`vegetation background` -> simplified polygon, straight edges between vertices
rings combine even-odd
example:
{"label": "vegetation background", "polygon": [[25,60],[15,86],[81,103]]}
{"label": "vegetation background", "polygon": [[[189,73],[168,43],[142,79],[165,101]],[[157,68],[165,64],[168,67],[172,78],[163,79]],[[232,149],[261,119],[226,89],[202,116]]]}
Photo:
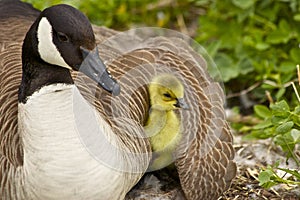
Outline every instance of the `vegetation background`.
{"label": "vegetation background", "polygon": [[[206,49],[217,65],[221,73],[225,86],[229,107],[234,116],[230,118],[233,127],[244,139],[271,140],[270,145],[278,146],[288,162],[291,158],[297,165],[297,169],[279,168],[279,163],[263,168],[259,176],[260,185],[267,187],[280,183],[299,185],[300,181],[299,169],[300,165],[299,157],[300,129],[300,101],[297,90],[299,86],[299,73],[296,69],[296,65],[300,64],[300,1],[296,0],[189,0],[87,0],[23,0],[32,4],[37,8],[42,9],[58,3],[65,3],[74,6],[86,14],[93,24],[105,26],[121,31],[137,27],[154,26],[177,30],[192,37]],[[284,176],[278,176],[278,170],[285,172]],[[285,178],[286,173],[291,175],[290,179]]]}

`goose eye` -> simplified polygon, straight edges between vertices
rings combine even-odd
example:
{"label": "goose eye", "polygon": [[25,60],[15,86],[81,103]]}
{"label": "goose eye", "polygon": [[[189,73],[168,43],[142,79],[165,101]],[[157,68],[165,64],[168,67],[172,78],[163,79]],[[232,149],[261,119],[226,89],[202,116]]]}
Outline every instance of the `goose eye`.
{"label": "goose eye", "polygon": [[171,98],[171,95],[168,93],[164,93],[163,95],[168,98]]}
{"label": "goose eye", "polygon": [[58,39],[62,42],[69,42],[69,37],[65,34],[61,32],[58,32]]}

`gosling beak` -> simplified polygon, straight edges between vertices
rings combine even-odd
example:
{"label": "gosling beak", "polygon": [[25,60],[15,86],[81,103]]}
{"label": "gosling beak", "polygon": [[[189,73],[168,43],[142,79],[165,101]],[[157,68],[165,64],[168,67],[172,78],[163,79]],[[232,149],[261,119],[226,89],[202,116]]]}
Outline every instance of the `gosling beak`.
{"label": "gosling beak", "polygon": [[175,107],[185,109],[189,109],[189,107],[186,103],[183,98],[177,98],[177,100],[176,104],[174,104]]}
{"label": "gosling beak", "polygon": [[100,86],[107,91],[111,93],[115,96],[119,95],[120,93],[120,86],[115,79],[111,76],[106,67],[100,58],[98,53],[98,49],[96,46],[95,50],[91,51],[82,47],[80,47],[82,54],[84,59],[79,70],[96,82]]}

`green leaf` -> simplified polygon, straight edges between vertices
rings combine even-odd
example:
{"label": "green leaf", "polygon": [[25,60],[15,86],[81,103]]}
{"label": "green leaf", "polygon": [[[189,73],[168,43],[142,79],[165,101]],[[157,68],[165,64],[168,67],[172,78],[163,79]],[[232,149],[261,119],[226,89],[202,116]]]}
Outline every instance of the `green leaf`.
{"label": "green leaf", "polygon": [[294,140],[294,142],[298,142],[299,141],[300,143],[300,130],[294,129],[291,130],[291,135]]}
{"label": "green leaf", "polygon": [[247,35],[243,37],[243,44],[249,46],[254,46],[255,44],[254,38],[248,35]]}
{"label": "green leaf", "polygon": [[198,0],[194,3],[198,6],[201,6],[206,5],[211,1],[209,0]]}
{"label": "green leaf", "polygon": [[287,117],[289,116],[289,112],[290,110],[289,106],[285,100],[281,100],[283,101],[276,102],[275,104],[271,104],[270,107],[272,111],[272,114],[276,116],[283,117]]}
{"label": "green leaf", "polygon": [[232,3],[236,6],[242,9],[246,9],[249,8],[254,5],[255,1],[256,0],[232,0]]}
{"label": "green leaf", "polygon": [[298,111],[295,109],[295,112],[294,110],[293,114],[291,118],[296,125],[300,127],[300,114],[296,112]]}
{"label": "green leaf", "polygon": [[293,18],[295,21],[299,21],[300,23],[300,14],[295,14],[293,17]]}
{"label": "green leaf", "polygon": [[279,126],[276,128],[276,132],[280,134],[283,134],[291,130],[294,124],[292,121],[291,121],[284,123]]}
{"label": "green leaf", "polygon": [[276,44],[283,43],[287,43],[290,39],[292,37],[292,33],[291,28],[287,21],[284,19],[282,19],[279,23],[279,25],[275,31],[271,33],[267,36],[267,42],[269,43]]}
{"label": "green leaf", "polygon": [[271,46],[267,43],[261,42],[257,43],[256,42],[255,48],[258,50],[263,51],[269,48]]}
{"label": "green leaf", "polygon": [[288,121],[288,118],[285,116],[272,116],[271,121],[274,126],[278,126]]}
{"label": "green leaf", "polygon": [[227,55],[223,53],[216,54],[215,61],[220,71],[223,81],[226,82],[233,78],[237,77],[239,73],[238,66],[236,65],[234,65],[232,58]]}
{"label": "green leaf", "polygon": [[266,170],[261,172],[258,177],[259,181],[259,185],[265,188],[269,188],[277,184],[275,182],[274,183],[272,179],[274,178],[274,175],[272,171],[267,169]]}
{"label": "green leaf", "polygon": [[280,170],[292,175],[292,176],[294,176],[294,179],[300,180],[300,175],[298,171],[297,170],[293,170],[277,167],[279,166],[279,162],[277,161],[273,166],[269,166],[259,174],[258,178],[260,183],[258,184],[266,188],[269,188],[277,184],[283,183],[285,184],[300,185],[300,183],[299,181],[295,181],[281,177],[277,174],[276,174],[275,170]]}
{"label": "green leaf", "polygon": [[293,78],[294,80],[295,76],[293,72],[291,73],[286,73],[281,75],[281,81],[282,83],[286,83],[292,81]]}
{"label": "green leaf", "polygon": [[295,63],[296,64],[297,62],[297,65],[300,61],[300,49],[297,47],[299,46],[292,48],[289,53],[290,57]]}
{"label": "green leaf", "polygon": [[296,69],[296,67],[295,62],[282,62],[279,68],[279,71],[285,73],[290,73],[295,71]]}
{"label": "green leaf", "polygon": [[279,30],[278,30],[276,31],[275,31],[271,33],[267,36],[267,42],[272,44],[287,43],[289,40],[288,34],[287,36],[286,33],[283,32]]}
{"label": "green leaf", "polygon": [[240,69],[240,74],[243,74],[244,75],[254,70],[254,68],[250,59],[246,58],[243,59],[241,59],[238,64],[238,65]]}
{"label": "green leaf", "polygon": [[273,128],[271,126],[270,128],[262,129],[253,129],[253,131],[251,131],[251,133],[244,136],[243,139],[247,140],[260,139],[266,139],[274,136],[274,132],[275,132]]}
{"label": "green leaf", "polygon": [[260,173],[258,179],[259,177],[260,185],[261,185],[270,181],[272,179],[270,179],[273,174],[271,171],[267,170],[265,171],[263,171]]}
{"label": "green leaf", "polygon": [[280,19],[279,26],[279,27],[283,32],[288,33],[291,31],[291,28],[288,22],[284,19],[282,19],[281,21]]}
{"label": "green leaf", "polygon": [[206,49],[208,53],[211,57],[215,57],[215,56],[221,45],[221,41],[218,40],[218,41],[211,42],[207,47]]}
{"label": "green leaf", "polygon": [[274,138],[274,142],[275,144],[280,146],[281,147],[283,151],[287,153],[287,159],[288,159],[292,156],[294,148],[295,148],[295,143],[292,136],[291,137],[291,132],[288,132],[282,135],[279,135]]}
{"label": "green leaf", "polygon": [[242,39],[242,29],[240,28],[240,24],[237,23],[233,21],[227,21],[227,23],[223,23],[225,22],[223,21],[217,24],[219,30],[225,30],[221,32],[219,32],[222,43],[221,47],[224,48],[231,49],[235,49],[236,47]]}
{"label": "green leaf", "polygon": [[262,122],[254,126],[253,129],[256,130],[264,129],[269,127],[273,125],[272,124],[271,120],[267,120],[267,121]]}
{"label": "green leaf", "polygon": [[243,12],[239,12],[237,16],[237,20],[240,24],[241,23],[246,19],[249,19],[249,17],[253,16],[255,12],[255,7],[253,6],[249,8],[243,10]]}
{"label": "green leaf", "polygon": [[275,95],[277,100],[281,98],[285,93],[286,92],[286,88],[280,88],[276,94],[277,95]]}
{"label": "green leaf", "polygon": [[300,180],[300,173],[296,170],[292,170],[283,168],[279,168],[278,166],[278,169],[293,175],[294,176],[299,180]]}
{"label": "green leaf", "polygon": [[268,118],[270,118],[272,115],[272,113],[269,109],[269,108],[263,105],[255,105],[254,108],[255,113],[261,118],[263,119]]}
{"label": "green leaf", "polygon": [[295,108],[293,112],[295,114],[299,116],[300,118],[300,106],[299,106],[295,107]]}

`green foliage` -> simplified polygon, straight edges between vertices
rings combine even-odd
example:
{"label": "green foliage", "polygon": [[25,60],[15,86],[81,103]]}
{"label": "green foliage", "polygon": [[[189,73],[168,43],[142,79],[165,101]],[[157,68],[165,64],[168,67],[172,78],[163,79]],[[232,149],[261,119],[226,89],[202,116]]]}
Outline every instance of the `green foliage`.
{"label": "green foliage", "polygon": [[[258,178],[261,186],[265,188],[269,188],[275,185],[279,184],[296,185],[300,185],[300,173],[296,170],[291,170],[278,167],[279,166],[279,162],[272,166],[269,166],[260,173]],[[283,177],[280,177],[276,171],[281,171],[285,172],[285,176],[288,174],[292,176],[295,179],[293,180],[287,179]]]}
{"label": "green foliage", "polygon": [[300,144],[300,106],[298,106],[293,109],[290,108],[286,101],[283,100],[270,105],[270,108],[262,105],[258,105],[254,106],[254,110],[256,115],[264,121],[252,127],[252,131],[251,134],[246,135],[245,138],[250,139],[256,138],[259,139],[273,138],[275,143],[280,146],[285,153],[287,153],[287,160],[291,157],[295,159],[296,162],[300,162],[296,157],[294,153],[295,148],[296,144]]}
{"label": "green foliage", "polygon": [[192,2],[190,0],[174,1],[145,0],[97,0],[87,0],[83,1],[77,0],[47,0],[43,1],[37,0],[22,0],[25,2],[31,3],[37,8],[43,10],[43,9],[52,5],[63,3],[71,5],[85,13],[93,24],[106,26],[118,30],[125,30],[133,27],[142,26],[151,26],[166,27],[175,29],[179,26],[177,22],[177,15],[181,14],[188,18],[192,18],[193,13],[188,11],[191,8],[195,8],[190,6]]}
{"label": "green foliage", "polygon": [[196,39],[208,49],[208,51],[213,57],[223,76],[223,80],[227,83],[227,90],[235,92],[240,91],[253,84],[261,81],[264,83],[253,92],[255,95],[254,99],[258,99],[263,102],[261,98],[265,96],[264,91],[269,90],[275,99],[280,100],[284,96],[287,100],[295,102],[294,98],[288,95],[290,90],[282,89],[284,84],[292,80],[296,73],[295,67],[300,61],[300,51],[299,46],[300,37],[299,33],[300,29],[300,2],[296,0],[275,1],[271,0],[226,0],[222,1],[212,0],[206,0],[206,11],[204,15],[199,17],[199,29]]}
{"label": "green foliage", "polygon": [[[295,104],[295,98],[290,95],[290,88],[285,89],[284,85],[293,79],[296,73],[295,68],[296,64],[300,63],[300,51],[299,47],[300,35],[300,2],[296,0],[226,0],[222,1],[214,0],[146,0],[142,1],[136,0],[88,0],[84,1],[76,0],[47,0],[43,1],[35,0],[23,0],[32,3],[36,8],[43,9],[51,5],[61,3],[71,4],[85,13],[94,24],[102,25],[119,30],[126,30],[134,27],[147,26],[155,26],[179,30],[187,30],[205,48],[216,63],[226,84],[225,85],[227,91],[235,93],[240,91],[258,82],[263,83],[252,92],[251,97],[254,101],[266,102],[265,91],[267,90],[271,92],[271,96],[276,100],[287,99],[290,103]],[[198,20],[198,29],[195,24]]]}
{"label": "green foliage", "polygon": [[[273,104],[271,104],[269,108],[262,105],[258,105],[254,106],[254,110],[257,117],[264,121],[252,127],[252,132],[248,135],[245,136],[245,138],[252,139],[261,139],[272,138],[275,144],[281,147],[282,151],[286,153],[287,161],[291,158],[297,163],[298,167],[300,167],[300,159],[295,153],[297,145],[300,146],[300,104],[292,110],[286,101],[282,100]],[[299,172],[286,169],[282,168],[278,168],[279,162],[273,166],[269,166],[264,170],[260,173],[259,177],[260,185],[264,187],[268,188],[280,183],[291,184],[300,184],[300,176]],[[289,174],[296,180],[299,182],[287,180],[281,177],[276,174],[276,170],[280,170],[285,172]]]}

